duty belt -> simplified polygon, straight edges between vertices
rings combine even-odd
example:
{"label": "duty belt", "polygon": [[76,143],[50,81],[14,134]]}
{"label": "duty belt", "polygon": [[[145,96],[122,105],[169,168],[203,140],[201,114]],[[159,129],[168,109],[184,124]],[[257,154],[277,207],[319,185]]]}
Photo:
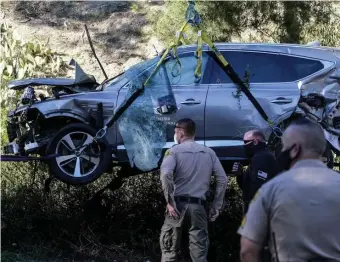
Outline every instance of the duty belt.
{"label": "duty belt", "polygon": [[175,201],[182,202],[192,203],[204,205],[206,204],[206,200],[199,198],[195,197],[183,196],[175,196]]}

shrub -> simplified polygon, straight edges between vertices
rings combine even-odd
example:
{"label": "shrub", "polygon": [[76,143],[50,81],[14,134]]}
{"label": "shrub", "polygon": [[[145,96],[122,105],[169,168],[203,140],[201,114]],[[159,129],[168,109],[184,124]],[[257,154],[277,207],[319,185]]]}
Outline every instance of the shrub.
{"label": "shrub", "polygon": [[[37,176],[17,172],[17,176],[22,176],[21,182],[14,181],[15,185],[11,184],[2,185],[2,244],[3,250],[13,250],[13,242],[20,251],[26,245],[47,246],[52,250],[62,250],[63,255],[71,255],[80,258],[86,258],[90,257],[103,260],[126,258],[133,259],[141,256],[156,260],[160,259],[159,236],[164,217],[165,204],[158,173],[152,174],[146,174],[129,178],[120,189],[113,191],[106,191],[101,195],[93,197],[98,190],[111,180],[112,175],[106,174],[94,183],[87,186],[77,188],[73,187],[69,188],[61,182],[52,182],[50,195],[44,192],[44,179],[47,175],[43,166],[39,166]],[[241,210],[240,193],[237,188],[235,181],[231,179],[229,188],[226,194],[226,206],[217,221],[209,225],[211,246],[210,251],[210,257],[214,257],[218,261],[232,260],[230,261],[238,261],[239,239],[236,232],[241,219]]]}
{"label": "shrub", "polygon": [[21,79],[29,77],[41,77],[45,76],[48,77],[65,74],[66,65],[61,56],[58,55],[49,48],[48,43],[43,43],[37,39],[35,42],[23,42],[14,38],[13,35],[13,31],[11,26],[5,23],[1,23],[0,26],[1,35],[0,46],[1,46],[0,51],[1,60],[0,64],[1,84],[1,95],[2,107],[15,105],[15,100],[16,96],[12,97],[10,96],[8,91],[4,90],[7,85],[8,81],[15,79]]}
{"label": "shrub", "polygon": [[[260,1],[196,1],[196,9],[201,15],[203,26],[213,41],[218,42],[240,41],[243,42],[269,42],[302,43],[312,40],[321,39],[323,44],[337,46],[339,42],[339,15],[335,13],[339,7],[339,3],[331,2],[315,2],[297,1],[293,2],[281,1],[274,1],[270,2]],[[150,13],[149,18],[154,23],[154,30],[158,37],[169,44],[174,40],[176,30],[179,30],[185,19],[185,13],[187,6],[187,1],[166,1],[164,11],[156,14]],[[196,37],[191,31],[188,35],[191,42],[196,43]]]}

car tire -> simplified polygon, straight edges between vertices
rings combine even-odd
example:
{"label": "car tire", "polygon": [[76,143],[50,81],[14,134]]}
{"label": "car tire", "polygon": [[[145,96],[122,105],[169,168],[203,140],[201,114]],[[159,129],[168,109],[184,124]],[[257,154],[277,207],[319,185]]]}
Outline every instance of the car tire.
{"label": "car tire", "polygon": [[49,170],[52,175],[58,179],[70,185],[84,185],[93,182],[108,170],[112,160],[111,149],[105,139],[101,139],[99,143],[95,143],[88,147],[82,150],[81,148],[75,153],[75,149],[85,144],[88,144],[96,134],[96,130],[86,124],[80,123],[75,123],[66,126],[59,131],[54,136],[49,142],[46,149],[46,155],[58,154],[61,155],[48,161]]}

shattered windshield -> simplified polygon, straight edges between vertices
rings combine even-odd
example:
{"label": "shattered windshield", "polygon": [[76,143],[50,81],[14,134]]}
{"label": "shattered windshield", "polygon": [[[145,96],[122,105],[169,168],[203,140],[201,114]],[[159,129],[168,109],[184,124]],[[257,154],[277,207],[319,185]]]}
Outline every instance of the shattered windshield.
{"label": "shattered windshield", "polygon": [[[162,151],[167,139],[166,131],[167,123],[157,118],[157,112],[170,113],[174,113],[177,108],[176,103],[164,64],[163,62],[154,75],[149,81],[144,91],[128,108],[117,121],[119,131],[123,139],[126,150],[132,167],[136,167],[143,171],[148,171],[156,168],[161,157]],[[145,62],[140,63],[132,67],[125,72],[125,77],[130,80],[127,87],[128,91],[124,101],[120,106],[124,105],[129,97],[137,90],[142,88],[143,84],[155,68],[160,57],[155,58]]]}

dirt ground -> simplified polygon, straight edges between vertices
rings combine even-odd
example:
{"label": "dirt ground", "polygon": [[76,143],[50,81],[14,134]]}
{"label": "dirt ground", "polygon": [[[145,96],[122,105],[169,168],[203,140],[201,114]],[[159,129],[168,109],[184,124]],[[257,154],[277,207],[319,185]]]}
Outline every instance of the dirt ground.
{"label": "dirt ground", "polygon": [[87,24],[96,52],[108,76],[112,77],[126,68],[143,60],[153,57],[156,53],[154,47],[160,52],[164,46],[153,36],[149,21],[146,16],[146,9],[158,10],[164,7],[162,2],[148,1],[133,2],[129,1],[105,1],[81,2],[71,1],[67,2],[47,1],[14,1],[14,2],[1,2],[0,22],[4,21],[13,27],[15,37],[24,41],[38,39],[45,42],[49,39],[51,49],[63,55],[64,60],[68,61],[73,57],[87,73],[94,75],[99,83],[104,80],[104,76],[92,52],[85,33],[84,25]]}

